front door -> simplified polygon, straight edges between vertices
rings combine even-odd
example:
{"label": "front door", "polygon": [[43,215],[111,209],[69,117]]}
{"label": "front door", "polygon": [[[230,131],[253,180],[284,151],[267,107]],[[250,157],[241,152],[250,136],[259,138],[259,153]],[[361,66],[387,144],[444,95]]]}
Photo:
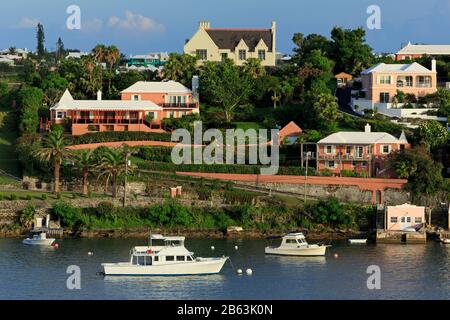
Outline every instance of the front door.
{"label": "front door", "polygon": [[411,217],[407,216],[403,216],[402,218],[401,216],[401,221],[400,226],[401,230],[403,230],[405,229],[413,226],[412,219]]}

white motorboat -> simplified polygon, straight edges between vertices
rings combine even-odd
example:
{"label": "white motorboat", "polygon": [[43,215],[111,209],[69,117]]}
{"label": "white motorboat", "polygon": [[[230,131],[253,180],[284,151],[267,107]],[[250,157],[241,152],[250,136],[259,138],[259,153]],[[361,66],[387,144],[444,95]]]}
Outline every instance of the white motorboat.
{"label": "white motorboat", "polygon": [[367,239],[350,239],[348,240],[350,244],[365,244],[367,243]]}
{"label": "white motorboat", "polygon": [[29,237],[23,240],[23,244],[30,245],[32,245],[51,246],[55,240],[54,238],[48,238],[46,237],[46,233],[42,231],[33,231],[31,237]]}
{"label": "white motorboat", "polygon": [[303,256],[324,256],[326,252],[326,248],[331,246],[330,245],[316,244],[308,244],[305,237],[302,233],[290,233],[282,237],[282,241],[279,247],[271,246],[265,247],[265,253],[268,254],[280,255]]}
{"label": "white motorboat", "polygon": [[111,263],[102,263],[104,276],[170,276],[191,275],[214,274],[219,273],[228,258],[229,257],[218,257],[206,258],[194,257],[194,253],[187,250],[184,246],[185,237],[180,237],[176,236],[166,237],[159,234],[150,235],[150,241],[149,246],[137,246],[131,249],[130,254],[130,258],[128,262]]}

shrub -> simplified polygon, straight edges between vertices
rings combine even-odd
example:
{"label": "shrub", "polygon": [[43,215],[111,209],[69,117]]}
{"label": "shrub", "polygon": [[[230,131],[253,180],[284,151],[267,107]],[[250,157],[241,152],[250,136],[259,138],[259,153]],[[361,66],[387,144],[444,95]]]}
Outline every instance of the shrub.
{"label": "shrub", "polygon": [[115,211],[115,207],[112,203],[108,202],[101,202],[97,205],[96,209],[95,214],[96,212],[97,217],[102,218],[112,218],[116,216]]}
{"label": "shrub", "polygon": [[13,193],[13,194],[10,195],[10,200],[13,201],[17,200],[18,199],[17,195]]}
{"label": "shrub", "polygon": [[321,170],[320,171],[320,176],[332,176],[333,174],[331,170],[329,169],[323,169]]}
{"label": "shrub", "polygon": [[47,198],[47,194],[42,194],[41,197],[41,199],[45,201]]}
{"label": "shrub", "polygon": [[59,201],[53,204],[53,211],[54,215],[60,218],[62,223],[67,226],[71,227],[75,225],[81,218],[81,209],[77,208],[74,207],[67,203],[60,201]]}
{"label": "shrub", "polygon": [[70,136],[65,139],[67,139],[66,143],[69,145],[86,144],[107,142],[124,141],[146,141],[150,140],[155,141],[165,141],[167,142],[171,141],[171,134],[167,133],[144,132],[134,131],[125,131],[121,132],[115,131],[108,132],[93,132],[89,133],[79,136]]}
{"label": "shrub", "polygon": [[61,193],[57,193],[56,195],[56,199],[60,200],[61,198],[62,200],[62,194]]}
{"label": "shrub", "polygon": [[32,196],[30,195],[26,195],[25,199],[29,201],[32,200]]}
{"label": "shrub", "polygon": [[342,204],[335,198],[330,198],[326,200],[322,200],[315,204],[307,206],[307,211],[313,216],[314,220],[318,223],[327,224],[333,226],[344,225],[348,225],[352,223],[352,217],[346,213]]}
{"label": "shrub", "polygon": [[22,226],[29,227],[31,226],[34,219],[35,213],[36,215],[36,210],[34,206],[33,205],[29,205],[22,210],[21,211],[19,215],[19,222],[20,222]]}
{"label": "shrub", "polygon": [[1,192],[0,194],[0,200],[1,202],[4,198],[4,196]]}

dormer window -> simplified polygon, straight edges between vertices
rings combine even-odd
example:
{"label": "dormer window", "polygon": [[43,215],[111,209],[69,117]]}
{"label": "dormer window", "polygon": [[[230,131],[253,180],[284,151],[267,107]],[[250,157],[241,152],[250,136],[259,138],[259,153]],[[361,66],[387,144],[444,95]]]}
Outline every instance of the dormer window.
{"label": "dormer window", "polygon": [[140,96],[138,95],[133,95],[133,100],[135,101],[139,101],[140,100]]}
{"label": "dormer window", "polygon": [[238,54],[239,56],[239,60],[246,60],[246,50],[239,50]]}
{"label": "dormer window", "polygon": [[266,54],[265,50],[258,50],[258,58],[260,61],[264,61],[266,58]]}

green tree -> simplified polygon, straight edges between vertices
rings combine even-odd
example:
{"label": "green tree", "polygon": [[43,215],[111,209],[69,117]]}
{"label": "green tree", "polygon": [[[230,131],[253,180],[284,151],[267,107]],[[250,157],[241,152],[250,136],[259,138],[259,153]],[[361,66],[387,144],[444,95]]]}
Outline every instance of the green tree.
{"label": "green tree", "polygon": [[430,153],[429,146],[426,144],[421,144],[413,148],[402,151],[397,151],[390,154],[388,161],[388,167],[392,169],[401,177],[408,179],[407,189],[411,191],[414,196],[427,195],[432,195],[439,191],[443,185],[442,168],[442,164],[433,160]]}
{"label": "green tree", "polygon": [[95,161],[92,150],[83,150],[82,152],[75,154],[75,164],[82,176],[83,194],[84,196],[88,195],[88,191],[89,177],[93,168],[95,167]]}
{"label": "green tree", "polygon": [[177,81],[181,83],[186,86],[190,87],[192,78],[197,72],[196,64],[197,58],[190,55],[186,54],[171,53],[168,60],[165,64],[163,74],[164,79],[169,80]]}
{"label": "green tree", "polygon": [[50,73],[42,82],[41,87],[44,91],[44,100],[46,104],[50,107],[56,104],[62,95],[65,90],[67,89],[69,84],[67,80],[59,75],[58,73]]}
{"label": "green tree", "polygon": [[325,37],[321,35],[315,34],[310,34],[306,37],[301,33],[295,33],[292,40],[296,46],[293,51],[294,51],[293,60],[295,63],[300,64],[303,58],[311,53],[312,51],[317,50],[324,56],[328,56],[330,51],[331,45],[330,40]]}
{"label": "green tree", "polygon": [[438,148],[443,146],[447,142],[449,138],[449,134],[448,130],[437,121],[435,120],[427,120],[420,123],[419,127],[415,130],[415,135],[418,141],[420,141],[428,143],[432,149]]}
{"label": "green tree", "polygon": [[120,51],[116,46],[112,45],[107,48],[105,57],[106,61],[109,65],[109,71],[108,88],[108,92],[111,92],[111,82],[113,75],[113,68],[114,66],[120,58],[121,56]]}
{"label": "green tree", "polygon": [[209,61],[205,62],[203,70],[200,76],[200,80],[203,85],[200,87],[202,96],[212,105],[222,108],[227,122],[231,122],[236,108],[246,102],[252,90],[252,83],[249,76],[241,71],[239,67],[235,65],[233,61],[227,58],[224,62],[213,62]]}
{"label": "green tree", "polygon": [[39,121],[38,110],[42,107],[44,95],[41,89],[32,87],[27,87],[22,89],[18,93],[18,98],[19,104],[21,108],[20,117],[19,129],[22,134],[28,133],[29,134],[34,134],[37,130],[39,125]]}
{"label": "green tree", "polygon": [[59,37],[56,44],[56,59],[59,60],[64,58],[66,54],[66,53],[65,49],[64,44],[61,38]]}
{"label": "green tree", "polygon": [[42,24],[40,23],[38,23],[37,28],[37,33],[36,38],[37,36],[37,54],[39,58],[43,58],[44,57],[46,52],[44,44],[45,42],[45,37],[44,28]]}
{"label": "green tree", "polygon": [[337,121],[343,116],[339,111],[338,105],[336,97],[330,94],[319,94],[319,95],[313,105],[316,114],[318,119],[321,126],[330,130],[334,130],[337,126]]}
{"label": "green tree", "polygon": [[106,57],[107,53],[107,48],[102,44],[98,44],[92,49],[92,53],[95,59],[96,63],[100,65],[100,89],[102,89],[103,85],[103,70],[102,63],[105,62]]}
{"label": "green tree", "polygon": [[351,29],[343,29],[339,27],[334,27],[331,32],[331,40],[332,38],[330,57],[336,62],[334,73],[345,72],[355,75],[359,75],[361,71],[370,66],[373,62],[372,48],[366,43],[365,36],[365,31],[363,28]]}
{"label": "green tree", "polygon": [[54,171],[54,192],[60,192],[60,176],[61,166],[64,158],[68,153],[66,146],[66,142],[61,128],[54,128],[51,132],[46,134],[45,138],[43,140],[43,145],[42,149],[38,150],[37,155],[40,158],[45,161],[51,161],[53,165]]}
{"label": "green tree", "polygon": [[29,205],[22,210],[21,209],[19,216],[19,220],[20,224],[26,228],[31,228],[36,214],[36,209],[34,205]]}
{"label": "green tree", "polygon": [[102,153],[100,158],[100,162],[97,168],[99,173],[97,177],[105,179],[105,186],[108,186],[111,182],[112,188],[112,196],[115,198],[117,194],[117,181],[120,176],[125,172],[125,157],[123,152],[119,149],[115,149],[107,148]]}
{"label": "green tree", "polygon": [[261,60],[254,58],[249,58],[244,62],[243,67],[243,72],[249,76],[250,78],[255,79],[264,76],[266,73],[264,68],[261,64]]}

